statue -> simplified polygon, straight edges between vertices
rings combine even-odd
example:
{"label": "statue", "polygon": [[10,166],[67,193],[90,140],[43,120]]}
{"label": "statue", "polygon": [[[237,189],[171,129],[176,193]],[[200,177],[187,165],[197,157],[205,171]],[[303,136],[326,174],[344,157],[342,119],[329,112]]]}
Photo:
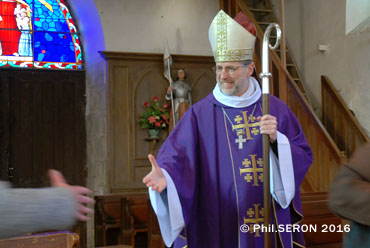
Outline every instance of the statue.
{"label": "statue", "polygon": [[[172,108],[174,109],[175,120],[176,125],[183,115],[192,104],[191,91],[191,86],[187,83],[185,81],[186,75],[184,69],[178,69],[176,75],[177,73],[176,81],[167,89],[166,100],[171,100],[171,91],[172,93],[173,100],[173,104]],[[173,126],[173,120],[170,120],[170,125],[172,124]],[[169,115],[171,116],[170,118],[172,119],[174,115]],[[172,128],[169,129],[172,130]]]}

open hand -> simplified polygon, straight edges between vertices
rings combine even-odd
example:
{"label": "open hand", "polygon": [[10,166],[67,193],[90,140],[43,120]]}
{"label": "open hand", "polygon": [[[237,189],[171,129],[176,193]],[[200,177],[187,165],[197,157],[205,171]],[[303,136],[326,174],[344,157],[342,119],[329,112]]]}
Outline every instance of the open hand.
{"label": "open hand", "polygon": [[77,205],[75,216],[78,220],[83,221],[87,221],[88,219],[87,214],[93,213],[93,210],[87,207],[86,208],[86,204],[92,203],[95,201],[86,195],[90,193],[91,193],[90,190],[84,187],[80,186],[72,186],[67,184],[65,179],[62,174],[58,171],[52,169],[48,171],[48,173],[51,183],[51,185],[55,187],[64,187],[70,190],[74,196],[76,201],[76,205]]}
{"label": "open hand", "polygon": [[149,153],[148,158],[151,163],[152,167],[152,171],[143,178],[143,183],[146,184],[147,188],[152,187],[152,190],[154,190],[160,193],[167,187],[167,183],[164,175],[161,169],[158,165],[156,161],[154,156],[151,153],[150,155]]}

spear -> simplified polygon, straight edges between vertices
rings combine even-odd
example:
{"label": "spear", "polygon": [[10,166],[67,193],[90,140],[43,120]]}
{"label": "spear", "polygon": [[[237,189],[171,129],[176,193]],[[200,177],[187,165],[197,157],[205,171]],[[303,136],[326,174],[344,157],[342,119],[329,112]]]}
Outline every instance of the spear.
{"label": "spear", "polygon": [[[269,78],[271,77],[271,73],[269,71],[269,52],[268,48],[275,50],[279,45],[280,40],[281,36],[281,31],[279,25],[274,23],[270,23],[265,32],[263,37],[262,54],[262,71],[259,76],[262,80],[262,114],[264,115],[269,114],[269,106],[270,108],[269,97],[270,92],[269,85]],[[271,220],[271,207],[270,184],[270,159],[269,161],[270,143],[269,137],[267,134],[263,134],[263,160],[264,164],[263,169],[264,179],[263,177],[264,188],[263,192],[264,204],[264,227],[269,228]],[[264,248],[271,248],[271,233],[264,233]],[[276,30],[276,41],[274,47],[269,44],[270,33],[274,27]]]}
{"label": "spear", "polygon": [[[168,47],[167,40],[165,40],[164,51],[164,75],[169,81],[170,86],[172,89],[172,79],[170,71],[170,67],[172,63],[172,58],[169,51]],[[173,121],[173,127],[175,127],[176,123],[175,117],[175,113],[173,101],[173,90],[171,90],[171,101]]]}

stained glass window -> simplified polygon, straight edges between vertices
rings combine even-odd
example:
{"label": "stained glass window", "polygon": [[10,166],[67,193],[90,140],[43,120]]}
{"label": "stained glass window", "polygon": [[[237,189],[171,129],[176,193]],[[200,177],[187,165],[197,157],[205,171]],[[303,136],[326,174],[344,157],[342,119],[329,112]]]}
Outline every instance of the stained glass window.
{"label": "stained glass window", "polygon": [[83,61],[79,34],[70,12],[67,6],[66,0],[0,0],[0,67],[39,68],[68,69],[83,69]]}

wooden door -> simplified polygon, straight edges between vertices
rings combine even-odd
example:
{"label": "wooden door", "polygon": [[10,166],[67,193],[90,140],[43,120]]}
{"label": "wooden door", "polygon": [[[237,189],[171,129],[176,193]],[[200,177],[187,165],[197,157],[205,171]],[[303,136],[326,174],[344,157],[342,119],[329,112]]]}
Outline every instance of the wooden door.
{"label": "wooden door", "polygon": [[[62,172],[69,184],[78,185],[85,185],[87,176],[86,161],[85,94],[85,71],[56,71],[22,70],[0,70],[0,164],[0,180],[10,181],[14,187],[41,187],[50,185],[47,174],[48,169],[53,168]],[[79,224],[73,230],[80,234],[80,247],[86,247],[86,229],[85,224]]]}
{"label": "wooden door", "polygon": [[13,185],[17,187],[38,187],[50,185],[46,173],[49,168],[54,168],[63,172],[69,183],[85,185],[86,177],[86,141],[85,118],[85,73],[80,71],[0,71],[1,89],[1,148],[1,179],[12,181]]}

